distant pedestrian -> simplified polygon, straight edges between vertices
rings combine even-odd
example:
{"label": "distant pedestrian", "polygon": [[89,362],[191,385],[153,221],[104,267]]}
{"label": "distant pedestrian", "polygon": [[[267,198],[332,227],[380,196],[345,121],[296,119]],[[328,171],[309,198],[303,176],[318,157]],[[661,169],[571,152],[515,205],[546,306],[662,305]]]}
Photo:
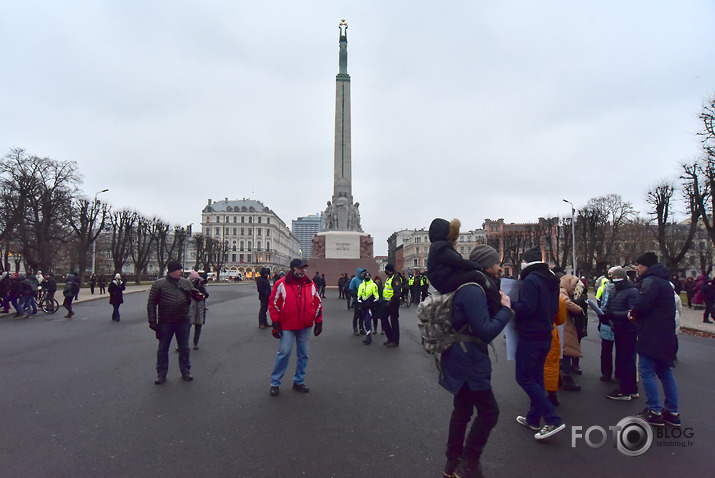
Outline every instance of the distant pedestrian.
{"label": "distant pedestrian", "polygon": [[22,287],[21,280],[18,274],[14,273],[10,280],[8,294],[3,302],[3,306],[6,313],[9,313],[9,305],[11,305],[16,309],[16,317],[24,316],[24,309],[21,313],[20,302],[22,295]]}
{"label": "distant pedestrian", "polygon": [[708,280],[701,288],[702,297],[704,306],[703,323],[713,323],[709,316],[713,315],[713,305],[715,301],[715,287],[713,284],[713,280]]}
{"label": "distant pedestrian", "polygon": [[205,281],[199,276],[198,272],[192,270],[190,274],[189,279],[195,289],[199,291],[203,298],[192,300],[189,311],[189,317],[192,325],[194,325],[193,350],[199,350],[199,340],[206,317],[206,300],[209,296],[209,294],[205,287]]}
{"label": "distant pedestrian", "polygon": [[673,274],[670,280],[670,281],[673,285],[674,290],[676,294],[680,294],[682,290],[682,283],[679,278],[678,274]]}
{"label": "distant pedestrian", "polygon": [[306,275],[308,264],[301,259],[297,258],[291,261],[289,273],[275,283],[269,299],[269,309],[272,322],[272,335],[280,340],[279,348],[271,375],[270,395],[274,397],[279,395],[279,387],[288,365],[294,342],[297,347],[297,356],[296,369],[293,378],[293,390],[304,393],[309,392],[309,388],[305,385],[304,379],[306,374],[311,327],[315,336],[322,334],[322,305],[317,288]]}
{"label": "distant pedestrian", "polygon": [[692,308],[692,301],[694,293],[695,283],[692,277],[687,277],[683,285],[683,289],[686,293],[688,308]]}
{"label": "distant pedestrian", "polygon": [[54,296],[56,292],[57,288],[57,283],[52,272],[45,275],[43,283],[44,294],[44,298],[45,302],[51,309],[54,308]]}
{"label": "distant pedestrian", "polygon": [[321,298],[325,298],[326,283],[325,274],[321,274],[320,280],[321,278],[320,289],[320,296]]}
{"label": "distant pedestrian", "polygon": [[65,284],[63,292],[64,299],[63,306],[67,309],[68,313],[64,318],[71,318],[74,314],[72,308],[72,304],[73,300],[79,292],[79,284],[76,279],[74,274],[71,272],[66,275]]}
{"label": "distant pedestrian", "polygon": [[109,302],[113,307],[112,320],[119,322],[120,320],[119,308],[123,301],[123,292],[125,289],[126,281],[122,279],[121,275],[117,273],[113,281],[109,285]]}
{"label": "distant pedestrian", "polygon": [[9,292],[10,281],[10,277],[7,271],[3,271],[0,275],[0,302],[4,309],[4,313],[8,313],[10,311],[5,306],[5,300]]}
{"label": "distant pedestrian", "polygon": [[95,273],[92,273],[89,280],[90,291],[93,296],[94,294],[95,287],[97,283],[97,277]]}
{"label": "distant pedestrian", "polygon": [[386,278],[381,297],[385,300],[384,309],[381,319],[382,324],[382,328],[386,335],[387,341],[382,344],[391,348],[399,347],[400,337],[399,312],[400,301],[404,290],[404,280],[401,275],[395,273],[395,266],[389,262],[385,267]]}
{"label": "distant pedestrian", "polygon": [[269,280],[270,269],[264,267],[261,270],[259,277],[256,278],[256,285],[258,293],[260,306],[258,316],[259,328],[264,329],[269,326],[267,319],[268,302],[271,292],[271,286]]}
{"label": "distant pedestrian", "polygon": [[107,280],[104,274],[100,274],[99,279],[98,277],[99,294],[104,294],[106,291]]}

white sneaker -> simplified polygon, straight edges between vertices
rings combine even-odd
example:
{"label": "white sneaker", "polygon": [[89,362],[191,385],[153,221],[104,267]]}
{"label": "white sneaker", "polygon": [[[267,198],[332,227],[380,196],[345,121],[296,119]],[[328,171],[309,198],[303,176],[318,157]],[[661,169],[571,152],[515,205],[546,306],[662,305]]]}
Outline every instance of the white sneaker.
{"label": "white sneaker", "polygon": [[540,440],[545,439],[565,429],[565,424],[561,424],[560,426],[550,425],[546,425],[537,433],[534,436],[535,439]]}
{"label": "white sneaker", "polygon": [[516,416],[516,421],[520,424],[533,430],[538,431],[541,429],[539,425],[535,425],[528,423],[527,419],[525,417],[521,416]]}

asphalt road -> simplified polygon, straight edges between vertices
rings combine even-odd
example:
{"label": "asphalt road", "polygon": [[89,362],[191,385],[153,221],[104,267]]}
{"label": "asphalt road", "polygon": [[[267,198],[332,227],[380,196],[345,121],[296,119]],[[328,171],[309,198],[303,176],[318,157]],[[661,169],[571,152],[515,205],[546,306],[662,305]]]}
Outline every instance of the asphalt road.
{"label": "asphalt road", "polygon": [[[146,322],[146,292],[126,295],[120,323],[111,322],[111,306],[104,300],[77,304],[74,319],[64,319],[62,312],[25,319],[3,318],[0,328],[0,477],[147,477],[156,476],[279,477],[440,477],[452,396],[437,385],[437,370],[419,344],[414,307],[401,310],[402,340],[399,349],[382,347],[380,337],[369,347],[351,333],[351,314],[331,290],[325,304],[324,334],[312,339],[306,384],[312,389],[308,395],[290,390],[295,351],[278,398],[269,397],[269,378],[278,344],[268,330],[257,329],[258,300],[253,283],[210,287],[209,311],[198,351],[191,351],[193,382],[181,381],[175,352],[171,352],[167,384],[154,386],[156,341]],[[485,476],[551,476],[562,473],[583,477],[646,476],[661,477],[689,472],[710,477],[714,460],[715,424],[711,416],[715,393],[712,375],[715,339],[680,336],[679,363],[675,371],[680,393],[683,427],[692,436],[671,438],[671,445],[656,444],[641,457],[627,457],[614,448],[612,439],[596,450],[580,439],[572,448],[572,425],[608,427],[644,408],[644,398],[631,402],[613,402],[604,397],[611,387],[599,381],[599,341],[593,321],[584,342],[582,392],[559,392],[560,410],[568,429],[544,442],[536,442],[531,431],[516,424],[514,417],[527,411],[527,397],[513,380],[514,363],[506,360],[503,338],[495,340],[499,361],[493,364],[493,385],[502,413],[482,459]]]}

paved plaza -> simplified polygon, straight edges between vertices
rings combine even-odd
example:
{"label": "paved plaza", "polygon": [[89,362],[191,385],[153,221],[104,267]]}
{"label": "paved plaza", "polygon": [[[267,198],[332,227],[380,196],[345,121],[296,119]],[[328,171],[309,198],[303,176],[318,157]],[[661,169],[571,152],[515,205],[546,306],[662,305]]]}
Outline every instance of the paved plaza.
{"label": "paved plaza", "polygon": [[[209,311],[198,351],[191,351],[193,382],[181,381],[175,353],[171,352],[167,384],[154,386],[156,341],[146,322],[147,286],[128,286],[119,324],[111,321],[111,308],[106,297],[93,297],[83,288],[74,319],[65,319],[63,311],[20,320],[9,314],[0,318],[0,405],[2,433],[0,440],[0,477],[142,477],[159,476],[276,477],[440,477],[452,396],[437,385],[437,369],[420,346],[414,307],[401,310],[402,341],[398,349],[382,347],[379,334],[369,347],[351,333],[351,314],[333,290],[326,293],[324,334],[312,339],[306,384],[312,389],[307,395],[290,390],[294,357],[277,398],[269,397],[269,377],[278,344],[269,331],[257,328],[258,301],[254,282],[210,286]],[[714,460],[715,423],[710,418],[715,389],[712,374],[715,339],[681,334],[679,361],[674,373],[680,389],[683,429],[689,437],[661,436],[645,455],[630,458],[620,453],[610,440],[600,448],[590,448],[582,438],[572,443],[572,426],[608,428],[645,407],[643,398],[630,402],[615,402],[604,398],[611,387],[599,381],[599,339],[593,319],[583,345],[581,392],[559,392],[559,411],[568,426],[565,431],[545,442],[535,442],[530,431],[516,424],[514,417],[527,411],[527,397],[514,381],[514,363],[506,360],[503,337],[495,341],[499,361],[493,363],[493,387],[502,413],[482,458],[485,476],[506,477],[556,473],[560,468],[583,477],[666,476],[686,472],[708,477]],[[706,326],[697,312],[687,311],[684,326]]]}

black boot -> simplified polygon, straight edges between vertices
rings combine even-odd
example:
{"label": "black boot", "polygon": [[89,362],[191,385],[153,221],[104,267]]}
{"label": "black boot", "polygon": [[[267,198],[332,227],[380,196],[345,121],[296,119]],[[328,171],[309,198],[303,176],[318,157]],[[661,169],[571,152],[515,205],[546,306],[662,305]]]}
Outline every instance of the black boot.
{"label": "black boot", "polygon": [[561,388],[566,391],[579,391],[581,390],[581,386],[575,383],[573,379],[570,375],[563,375],[562,378],[562,386]]}

